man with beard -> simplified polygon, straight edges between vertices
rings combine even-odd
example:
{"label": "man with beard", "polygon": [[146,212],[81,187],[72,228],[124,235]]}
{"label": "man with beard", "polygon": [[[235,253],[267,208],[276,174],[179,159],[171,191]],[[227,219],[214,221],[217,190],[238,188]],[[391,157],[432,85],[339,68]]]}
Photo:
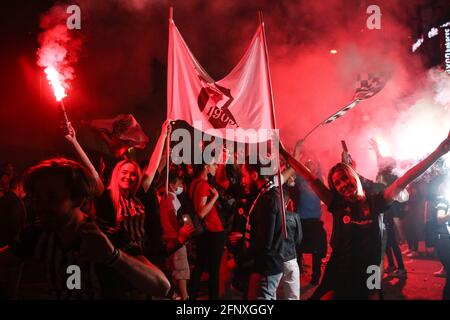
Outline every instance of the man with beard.
{"label": "man with beard", "polygon": [[243,239],[244,243],[243,253],[236,257],[237,263],[251,263],[248,287],[248,300],[275,300],[277,289],[283,273],[283,258],[282,254],[284,242],[282,231],[282,225],[280,207],[280,196],[278,190],[270,180],[261,174],[261,166],[258,164],[245,164],[242,168],[242,185],[248,190],[258,189],[258,193],[249,210],[245,232]]}

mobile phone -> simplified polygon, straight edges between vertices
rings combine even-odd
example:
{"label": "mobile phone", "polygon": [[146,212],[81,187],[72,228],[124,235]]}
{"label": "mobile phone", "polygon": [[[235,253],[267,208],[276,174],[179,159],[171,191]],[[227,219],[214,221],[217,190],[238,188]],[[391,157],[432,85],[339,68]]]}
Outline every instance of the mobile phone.
{"label": "mobile phone", "polygon": [[341,144],[344,151],[348,153],[348,149],[345,141],[343,140],[341,140]]}
{"label": "mobile phone", "polygon": [[187,214],[183,214],[182,217],[183,224],[192,224],[192,220],[190,216]]}

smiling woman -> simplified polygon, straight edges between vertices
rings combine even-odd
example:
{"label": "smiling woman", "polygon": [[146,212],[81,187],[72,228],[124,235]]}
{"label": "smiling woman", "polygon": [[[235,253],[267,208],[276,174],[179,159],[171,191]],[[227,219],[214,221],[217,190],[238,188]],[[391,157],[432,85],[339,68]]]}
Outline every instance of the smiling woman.
{"label": "smiling woman", "polygon": [[139,190],[142,175],[138,164],[130,160],[122,160],[116,164],[112,173],[110,182],[104,193],[96,200],[96,217],[98,222],[107,230],[111,230],[113,234],[116,230],[121,229],[125,230],[132,242],[142,250],[145,232],[145,208],[141,200],[136,196]]}
{"label": "smiling woman", "polygon": [[149,164],[142,173],[138,163],[128,159],[120,161],[114,167],[109,184],[105,190],[104,183],[77,140],[74,128],[69,124],[69,133],[66,137],[72,144],[85,165],[96,180],[96,188],[95,211],[97,223],[101,226],[105,233],[113,235],[120,231],[124,231],[134,247],[139,249],[142,253],[145,249],[144,240],[149,240],[144,235],[152,233],[145,229],[150,227],[146,220],[146,208],[144,205],[146,198],[150,198],[150,186],[157,170],[158,165],[161,159],[165,139],[167,135],[167,128],[170,121],[166,121],[163,126],[162,131],[157,143],[155,150],[151,156]]}
{"label": "smiling woman", "polygon": [[120,207],[121,197],[129,198],[135,195],[139,188],[142,175],[138,164],[131,160],[123,160],[116,164],[113,170],[110,183],[108,189],[111,193],[111,197],[115,208],[119,215]]}
{"label": "smiling woman", "polygon": [[356,200],[356,199],[364,197],[364,193],[361,182],[358,175],[350,166],[343,163],[339,163],[331,169],[328,178],[328,183],[331,189],[339,194],[343,197],[350,200],[352,199]]}
{"label": "smiling woman", "polygon": [[386,213],[392,203],[403,189],[423,173],[440,158],[448,153],[450,149],[450,132],[448,136],[435,151],[422,161],[410,169],[401,177],[395,180],[386,188],[367,181],[363,189],[360,178],[353,168],[344,163],[338,163],[330,171],[328,177],[328,187],[321,182],[308,168],[293,157],[281,145],[280,152],[297,172],[306,180],[317,195],[328,208],[333,217],[333,229],[330,243],[333,250],[320,285],[310,299],[380,299],[380,288],[368,288],[369,268],[379,265],[381,260],[381,232],[379,224],[379,218],[380,214]]}

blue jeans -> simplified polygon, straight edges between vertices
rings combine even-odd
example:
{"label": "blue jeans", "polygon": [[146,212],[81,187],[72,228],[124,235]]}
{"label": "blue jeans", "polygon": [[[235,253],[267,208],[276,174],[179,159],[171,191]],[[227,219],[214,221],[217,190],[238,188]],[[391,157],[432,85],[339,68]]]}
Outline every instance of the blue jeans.
{"label": "blue jeans", "polygon": [[276,274],[274,275],[270,275],[266,276],[258,273],[252,273],[249,280],[248,297],[249,300],[276,300],[276,294],[278,286],[282,277],[283,273]]}

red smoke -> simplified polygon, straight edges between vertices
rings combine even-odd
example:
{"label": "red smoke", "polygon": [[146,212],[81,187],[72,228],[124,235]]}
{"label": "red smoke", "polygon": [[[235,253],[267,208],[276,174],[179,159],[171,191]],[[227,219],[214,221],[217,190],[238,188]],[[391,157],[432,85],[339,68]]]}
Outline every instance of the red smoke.
{"label": "red smoke", "polygon": [[[277,119],[282,138],[287,146],[293,146],[296,140],[303,137],[309,130],[349,102],[354,93],[357,74],[384,71],[392,76],[382,92],[362,103],[335,122],[320,128],[306,141],[306,146],[321,159],[324,173],[333,164],[340,160],[340,140],[345,140],[360,173],[372,178],[377,170],[374,154],[368,149],[368,140],[373,137],[386,140],[394,155],[401,142],[390,133],[400,132],[401,122],[416,115],[414,106],[424,95],[433,96],[433,87],[419,56],[411,54],[412,26],[417,27],[416,8],[422,1],[375,1],[347,0],[306,1],[288,0],[279,1],[261,0],[241,1],[219,0],[210,1],[196,0],[170,1],[132,0],[92,1],[80,0],[84,26],[89,28],[80,31],[89,39],[86,49],[86,58],[81,62],[79,87],[83,87],[79,105],[91,113],[83,118],[107,117],[121,113],[133,113],[147,132],[156,132],[165,114],[167,46],[169,5],[174,5],[174,19],[194,55],[213,78],[219,80],[231,70],[245,51],[258,24],[258,10],[263,10],[266,27]],[[365,11],[373,3],[381,8],[381,30],[369,30],[365,24],[369,16]],[[437,136],[434,132],[429,145],[439,143]],[[424,111],[440,110],[443,114],[449,111],[435,107]],[[418,155],[429,151],[416,148]],[[330,49],[336,49],[338,54],[331,54]]]}
{"label": "red smoke", "polygon": [[68,16],[66,12],[66,6],[55,6],[41,17],[40,27],[45,30],[39,36],[39,41],[40,47],[37,53],[38,57],[37,64],[41,67],[45,68],[45,73],[53,88],[57,101],[59,101],[67,95],[66,92],[69,87],[69,81],[75,78],[73,65],[76,63],[81,44],[81,40],[74,35],[74,31],[68,29],[66,23]]}

